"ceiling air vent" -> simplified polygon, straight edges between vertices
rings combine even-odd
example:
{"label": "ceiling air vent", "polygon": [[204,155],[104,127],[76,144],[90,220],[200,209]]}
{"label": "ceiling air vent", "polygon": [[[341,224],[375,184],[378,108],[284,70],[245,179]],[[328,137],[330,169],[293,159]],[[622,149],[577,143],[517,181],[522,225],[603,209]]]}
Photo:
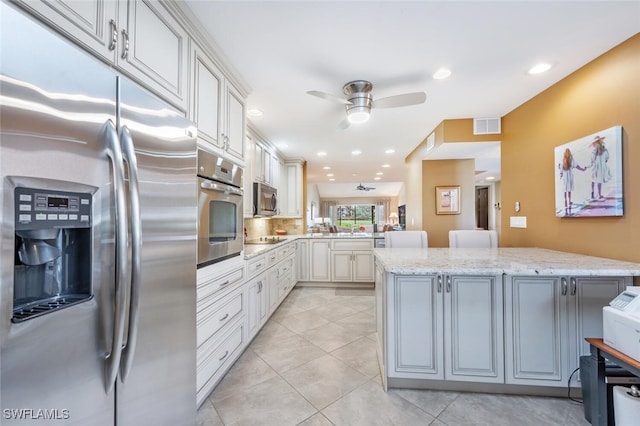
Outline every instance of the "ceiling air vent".
{"label": "ceiling air vent", "polygon": [[475,118],[474,121],[474,135],[493,134],[501,134],[501,122],[500,118]]}

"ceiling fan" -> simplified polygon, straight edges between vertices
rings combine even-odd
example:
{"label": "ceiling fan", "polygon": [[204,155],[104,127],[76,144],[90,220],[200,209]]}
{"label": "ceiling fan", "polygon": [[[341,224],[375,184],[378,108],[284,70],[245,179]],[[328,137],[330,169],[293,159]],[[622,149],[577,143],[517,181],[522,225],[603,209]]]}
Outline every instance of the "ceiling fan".
{"label": "ceiling fan", "polygon": [[363,191],[367,191],[374,190],[377,188],[373,187],[364,186],[360,183],[356,188],[356,190]]}
{"label": "ceiling fan", "polygon": [[351,124],[362,123],[368,120],[372,108],[393,108],[420,104],[425,102],[427,95],[423,92],[416,92],[396,95],[374,100],[371,93],[373,86],[369,81],[363,80],[356,80],[348,83],[343,86],[343,91],[347,98],[340,97],[321,91],[307,91],[308,94],[345,105],[347,116],[343,121],[339,123],[336,130],[340,131],[348,128]]}

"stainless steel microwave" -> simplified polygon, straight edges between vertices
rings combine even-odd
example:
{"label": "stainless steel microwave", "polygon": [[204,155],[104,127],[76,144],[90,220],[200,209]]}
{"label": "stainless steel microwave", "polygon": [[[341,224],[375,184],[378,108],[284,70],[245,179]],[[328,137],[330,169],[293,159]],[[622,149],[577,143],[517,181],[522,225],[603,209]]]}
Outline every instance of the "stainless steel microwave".
{"label": "stainless steel microwave", "polygon": [[260,182],[254,182],[253,186],[254,210],[254,215],[259,216],[272,216],[277,214],[278,210],[277,193],[277,189]]}

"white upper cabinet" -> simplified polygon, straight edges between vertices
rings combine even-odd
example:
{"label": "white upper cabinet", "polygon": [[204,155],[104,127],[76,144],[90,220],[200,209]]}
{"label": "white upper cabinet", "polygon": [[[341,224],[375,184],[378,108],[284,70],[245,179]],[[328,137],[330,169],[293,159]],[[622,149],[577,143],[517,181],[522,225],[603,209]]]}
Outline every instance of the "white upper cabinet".
{"label": "white upper cabinet", "polygon": [[196,124],[198,128],[199,143],[243,166],[245,165],[245,110],[244,99],[240,94],[225,78],[223,73],[209,56],[198,45],[194,43],[192,55],[192,89],[193,97],[189,116]]}
{"label": "white upper cabinet", "polygon": [[302,162],[298,161],[286,161],[282,170],[282,174],[280,177],[281,187],[279,192],[280,208],[280,215],[288,217],[301,217],[303,213],[303,169]]}
{"label": "white upper cabinet", "polygon": [[124,72],[181,110],[186,111],[188,99],[188,34],[178,22],[160,2],[147,0],[133,1],[97,0],[75,1],[55,1],[49,0],[33,1],[19,0],[18,4],[90,52]]}
{"label": "white upper cabinet", "polygon": [[188,53],[189,37],[187,33],[159,1],[142,0],[136,1],[119,2],[120,47],[116,59],[117,66],[145,84],[179,108],[186,111],[188,99]]}

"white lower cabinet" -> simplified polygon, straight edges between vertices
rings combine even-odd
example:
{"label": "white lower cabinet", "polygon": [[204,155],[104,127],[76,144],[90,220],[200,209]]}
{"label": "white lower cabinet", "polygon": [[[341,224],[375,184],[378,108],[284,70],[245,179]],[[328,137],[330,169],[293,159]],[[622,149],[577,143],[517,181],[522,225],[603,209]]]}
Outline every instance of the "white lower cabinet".
{"label": "white lower cabinet", "polygon": [[374,282],[374,274],[373,239],[331,239],[331,277],[332,281],[341,282]]}
{"label": "white lower cabinet", "polygon": [[247,298],[248,304],[247,325],[248,339],[252,339],[266,322],[269,314],[269,287],[267,281],[267,274],[264,273],[253,279],[247,284]]}
{"label": "white lower cabinet", "polygon": [[386,368],[388,377],[418,379],[442,379],[460,381],[503,382],[504,368],[502,337],[502,277],[488,276],[455,276],[445,275],[399,276],[390,275],[387,279],[387,336],[388,348]]}
{"label": "white lower cabinet", "polygon": [[332,281],[343,282],[374,282],[373,265],[373,254],[369,251],[331,251],[332,277]]}
{"label": "white lower cabinet", "polygon": [[331,274],[330,239],[310,240],[309,241],[309,280],[313,281],[327,282],[332,280]]}
{"label": "white lower cabinet", "polygon": [[197,270],[197,312],[196,316],[197,332],[197,375],[196,386],[197,404],[200,405],[223,376],[226,371],[241,354],[247,341],[246,326],[247,303],[244,283],[245,273],[245,262],[239,258]]}
{"label": "white lower cabinet", "polygon": [[[631,285],[631,279],[623,277],[545,277],[507,276],[505,282],[505,325],[506,383],[513,384],[555,386],[566,387],[570,375],[579,364],[579,356],[589,354],[589,349],[583,339],[587,337],[602,337],[602,308],[619,293],[624,290],[625,285]],[[576,385],[577,381],[570,384]]]}
{"label": "white lower cabinet", "polygon": [[240,258],[220,263],[198,270],[197,333],[197,405],[201,405],[208,395],[215,387],[296,284],[296,241],[290,241],[277,246],[273,249],[246,260]]}
{"label": "white lower cabinet", "polygon": [[306,239],[299,239],[295,241],[296,247],[296,281],[309,281],[309,241]]}

